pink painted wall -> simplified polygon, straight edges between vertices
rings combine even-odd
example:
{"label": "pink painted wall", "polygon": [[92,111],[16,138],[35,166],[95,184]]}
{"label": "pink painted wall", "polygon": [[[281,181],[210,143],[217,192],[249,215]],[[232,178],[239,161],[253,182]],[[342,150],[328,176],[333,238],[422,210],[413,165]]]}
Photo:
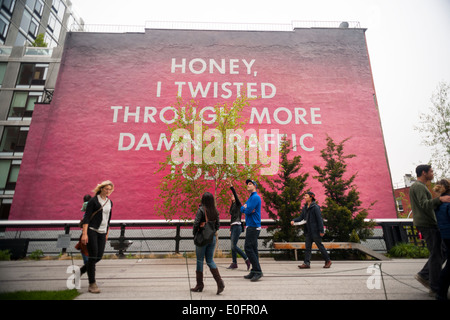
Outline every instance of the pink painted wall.
{"label": "pink painted wall", "polygon": [[[326,133],[336,141],[351,137],[346,144],[346,153],[355,153],[357,157],[348,161],[350,172],[358,172],[356,182],[364,206],[378,200],[370,214],[370,218],[396,218],[395,207],[378,111],[374,101],[374,88],[363,29],[298,29],[293,32],[251,32],[147,30],[145,34],[111,34],[77,33],[69,34],[52,103],[48,105],[37,105],[34,112],[11,211],[10,219],[79,219],[83,195],[91,192],[97,183],[110,178],[115,184],[113,219],[162,219],[155,215],[154,206],[161,176],[156,174],[158,163],[165,155],[165,145],[159,150],[161,134],[167,134],[166,125],[160,118],[161,110],[175,103],[178,88],[182,88],[182,97],[187,100],[192,98],[189,82],[195,87],[199,82],[204,89],[210,81],[210,90],[203,98],[199,93],[194,99],[199,100],[201,107],[214,105],[225,100],[232,101],[236,98],[236,83],[249,83],[256,95],[262,95],[261,86],[265,83],[266,97],[253,102],[251,106],[261,114],[266,107],[272,122],[254,120],[249,127],[279,130],[290,138],[295,134],[297,149],[294,153],[302,156],[303,170],[310,173],[309,184],[318,195],[319,202],[323,201],[322,188],[312,176],[316,174],[313,165],[323,165],[319,151],[325,147]],[[132,134],[136,141],[131,150],[119,150],[120,134]],[[210,58],[220,64],[224,58],[225,72],[221,73],[215,67],[210,74]],[[141,137],[147,133],[152,145],[136,149]],[[130,115],[124,122],[125,107],[134,113],[140,107],[139,120]],[[144,120],[145,106],[148,111],[155,122]],[[168,119],[172,119],[173,113],[169,111],[163,115]],[[300,137],[304,135],[304,149],[300,145]],[[307,115],[295,118],[295,113],[301,115],[304,109]],[[232,89],[232,95],[221,98],[229,92],[225,89]],[[129,146],[129,139],[125,138],[124,147]],[[179,67],[185,58],[185,69]],[[252,109],[244,113],[250,118]],[[288,121],[289,112],[293,118]]]}

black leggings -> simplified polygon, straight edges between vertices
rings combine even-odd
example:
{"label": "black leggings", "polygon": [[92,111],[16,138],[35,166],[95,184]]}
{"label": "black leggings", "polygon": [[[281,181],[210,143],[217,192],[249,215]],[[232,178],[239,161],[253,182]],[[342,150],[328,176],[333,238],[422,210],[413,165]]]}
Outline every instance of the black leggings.
{"label": "black leggings", "polygon": [[89,280],[89,284],[96,283],[95,276],[96,263],[101,260],[104,253],[106,242],[106,233],[102,234],[88,228],[88,241],[87,246],[89,257],[86,267],[87,272]]}

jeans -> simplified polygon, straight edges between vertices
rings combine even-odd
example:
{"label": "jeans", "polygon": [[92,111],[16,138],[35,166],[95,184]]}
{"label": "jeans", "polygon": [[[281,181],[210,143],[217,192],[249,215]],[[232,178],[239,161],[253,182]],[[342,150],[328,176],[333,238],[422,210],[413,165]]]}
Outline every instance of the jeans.
{"label": "jeans", "polygon": [[254,273],[262,273],[261,268],[259,263],[258,248],[258,239],[260,232],[261,231],[254,227],[247,227],[246,230],[245,244],[244,247],[245,251],[252,266],[251,272]]}
{"label": "jeans", "polygon": [[330,258],[325,248],[322,243],[322,239],[320,235],[316,236],[314,236],[310,233],[306,233],[305,236],[305,255],[304,262],[306,265],[310,265],[311,253],[312,245],[313,241],[317,246],[323,257],[326,262],[330,260]]}
{"label": "jeans", "polygon": [[238,240],[239,242],[239,237],[241,233],[242,229],[241,225],[235,224],[237,225],[232,225],[230,229],[231,233],[231,241],[232,261],[233,263],[237,263],[237,252],[245,261],[247,258],[247,256],[242,249],[240,249],[237,245]]}
{"label": "jeans", "polygon": [[432,228],[418,227],[417,228],[423,236],[425,240],[430,254],[428,260],[422,269],[419,273],[421,277],[429,281],[430,286],[431,290],[437,292],[439,288],[439,284],[438,283],[442,265],[444,261],[443,256],[443,243],[441,238],[440,233],[437,227]]}
{"label": "jeans", "polygon": [[196,271],[203,272],[203,260],[206,259],[206,262],[210,269],[217,269],[217,267],[213,259],[216,242],[216,236],[214,236],[213,239],[212,243],[206,245],[201,247],[197,246],[196,247],[196,258],[197,260]]}
{"label": "jeans", "polygon": [[104,251],[106,243],[106,234],[102,234],[88,228],[88,241],[87,246],[89,255],[86,267],[87,275],[88,273],[89,284],[95,283],[95,273],[96,265],[102,258]]}

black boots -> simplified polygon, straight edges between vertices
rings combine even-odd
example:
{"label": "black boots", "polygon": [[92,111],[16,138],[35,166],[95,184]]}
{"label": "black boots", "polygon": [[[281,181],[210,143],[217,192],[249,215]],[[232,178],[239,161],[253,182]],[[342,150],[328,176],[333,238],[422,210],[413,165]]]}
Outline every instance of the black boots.
{"label": "black boots", "polygon": [[217,284],[217,295],[224,291],[225,286],[223,280],[222,280],[220,275],[218,269],[210,269],[211,272]]}
{"label": "black boots", "polygon": [[196,271],[196,280],[197,282],[196,287],[192,288],[191,291],[194,292],[202,292],[203,288],[204,288],[203,277],[203,272],[200,271]]}
{"label": "black boots", "polygon": [[[210,269],[211,273],[217,284],[217,294],[219,294],[224,291],[225,286],[223,280],[222,280],[220,275],[218,269]],[[196,272],[196,279],[197,283],[195,287],[190,290],[193,292],[202,292],[203,288],[204,288],[203,277],[203,272],[197,271]]]}

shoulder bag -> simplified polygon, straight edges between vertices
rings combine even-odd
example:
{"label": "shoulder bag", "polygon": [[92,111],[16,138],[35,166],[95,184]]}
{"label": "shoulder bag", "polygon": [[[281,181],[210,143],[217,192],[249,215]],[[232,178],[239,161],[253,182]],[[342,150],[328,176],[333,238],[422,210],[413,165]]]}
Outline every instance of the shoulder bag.
{"label": "shoulder bag", "polygon": [[200,228],[197,232],[194,237],[194,244],[197,246],[204,246],[212,242],[214,236],[216,232],[215,227],[215,221],[208,221],[207,215],[205,211],[205,216],[206,222],[204,227]]}

